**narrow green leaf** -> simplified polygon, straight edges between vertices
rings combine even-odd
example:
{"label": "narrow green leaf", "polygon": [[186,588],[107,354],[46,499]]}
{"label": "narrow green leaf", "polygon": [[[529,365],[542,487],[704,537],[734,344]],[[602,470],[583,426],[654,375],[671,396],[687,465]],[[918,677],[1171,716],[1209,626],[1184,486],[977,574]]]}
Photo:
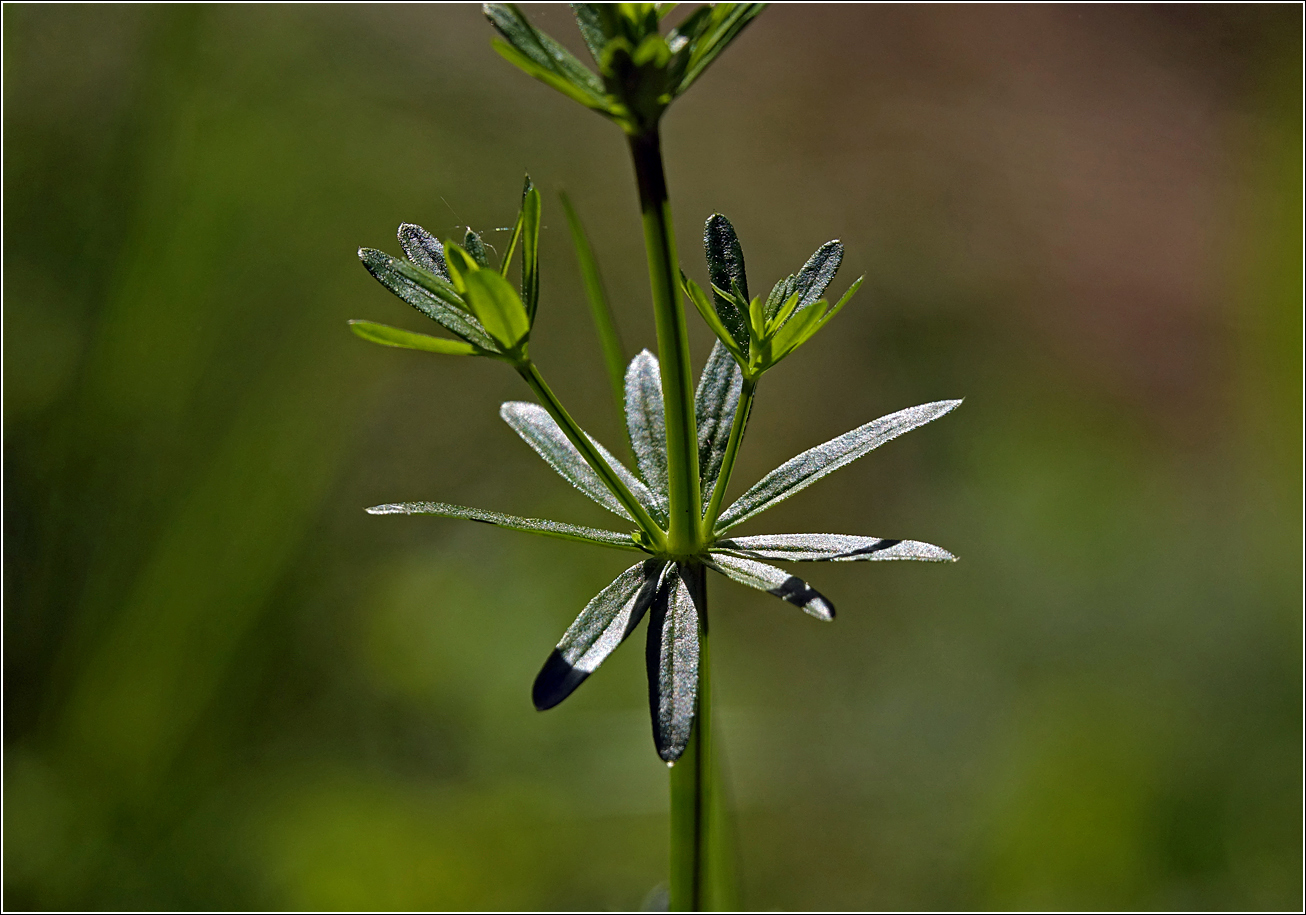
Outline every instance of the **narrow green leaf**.
{"label": "narrow green leaf", "polygon": [[521,281],[521,298],[525,306],[529,321],[533,325],[538,305],[540,277],[539,260],[539,238],[541,218],[541,201],[540,194],[527,177],[527,184],[523,199],[521,220],[523,245]]}
{"label": "narrow green leaf", "polygon": [[773,318],[781,307],[793,293],[796,277],[791,275],[775,283],[768,296],[766,304],[766,314],[769,320]]}
{"label": "narrow green leaf", "polygon": [[605,99],[581,87],[546,67],[540,65],[501,38],[492,41],[492,47],[509,62],[531,76],[587,107],[608,114],[612,114],[611,107]]}
{"label": "narrow green leaf", "polygon": [[390,256],[378,250],[361,248],[358,254],[366,269],[391,292],[454,334],[484,349],[496,351],[497,346],[476,318],[466,311],[466,306],[454,287],[442,279],[407,262]]}
{"label": "narrow green leaf", "polygon": [[707,298],[706,293],[695,282],[682,273],[682,289],[721,343],[731,352],[735,359],[741,363],[747,363],[747,341],[742,349],[725,326]]}
{"label": "narrow green leaf", "polygon": [[947,400],[919,405],[879,418],[794,457],[764,477],[721,514],[716,525],[716,531],[720,533],[786,499],[827,475],[861,457],[883,444],[955,409],[962,400]]}
{"label": "narrow green leaf", "polygon": [[763,341],[767,336],[767,332],[763,300],[759,297],[755,297],[749,304],[748,310],[750,329],[750,341],[755,346]]}
{"label": "narrow green leaf", "polygon": [[458,292],[465,294],[466,290],[465,278],[480,269],[480,265],[476,261],[463,247],[451,240],[447,240],[444,245],[446,263],[453,285]]}
{"label": "narrow green leaf", "polygon": [[462,340],[451,340],[408,331],[382,324],[361,320],[350,320],[349,325],[354,334],[363,339],[382,345],[452,355],[474,355],[485,352]]}
{"label": "narrow green leaf", "polygon": [[751,21],[763,11],[767,4],[763,3],[742,4],[716,4],[712,11],[711,22],[705,27],[697,40],[692,43],[691,57],[675,94],[684,93]]}
{"label": "narrow green leaf", "polygon": [[[532,66],[521,68],[537,78],[542,78],[542,74],[549,74],[554,80],[544,80],[557,88],[568,85],[574,88],[568,94],[590,107],[604,107],[602,82],[597,75],[587,68],[568,51],[547,35],[535,29],[514,4],[483,4],[486,16],[506,40],[509,48]],[[504,55],[521,67],[520,62]]]}
{"label": "narrow green leaf", "polygon": [[570,695],[635,629],[656,596],[665,560],[649,559],[626,570],[590,601],[567,630],[537,676],[532,689],[532,698],[536,709],[541,711],[554,707]]}
{"label": "narrow green leaf", "polygon": [[833,308],[828,311],[821,319],[818,328],[818,330],[831,320],[845,305],[853,296],[858,290],[863,283],[864,277],[859,277],[849,288]]}
{"label": "narrow green leaf", "polygon": [[768,333],[775,335],[785,325],[800,303],[800,296],[799,292],[793,292],[774,313],[774,315],[768,323]]}
{"label": "narrow green leaf", "polygon": [[523,224],[523,214],[520,210],[512,229],[508,244],[502,257],[498,271],[500,275],[506,278],[522,234]]}
{"label": "narrow green leaf", "polygon": [[603,31],[602,18],[598,10],[598,4],[584,3],[572,3],[571,7],[579,29],[590,53],[596,64],[600,61],[607,38]]}
{"label": "narrow green leaf", "polygon": [[776,333],[774,338],[770,364],[774,365],[807,340],[820,327],[820,320],[826,312],[828,303],[819,302],[814,305],[798,313]]}
{"label": "narrow green leaf", "polygon": [[369,514],[380,515],[395,514],[430,515],[488,523],[509,529],[539,534],[546,536],[633,551],[640,551],[631,535],[549,520],[528,518],[463,506],[434,502],[417,502],[391,503],[371,507],[366,510]]}
{"label": "narrow green leaf", "polygon": [[560,198],[568,222],[587,299],[602,351],[619,412],[624,410],[623,386],[625,365],[624,349],[605,292],[598,266],[585,231],[579,217],[565,193],[560,193]]}
{"label": "narrow green leaf", "polygon": [[516,349],[528,336],[530,329],[529,318],[517,292],[508,281],[495,271],[480,270],[465,276],[466,301],[491,337],[506,350]]}
{"label": "narrow green leaf", "polygon": [[831,602],[801,579],[773,566],[752,559],[713,550],[710,554],[709,567],[742,584],[772,594],[800,608],[811,616],[824,621],[832,621],[836,613]]}
{"label": "narrow green leaf", "polygon": [[694,41],[710,23],[712,10],[710,5],[703,5],[691,13],[678,25],[668,32],[668,43],[672,44],[678,41]]}

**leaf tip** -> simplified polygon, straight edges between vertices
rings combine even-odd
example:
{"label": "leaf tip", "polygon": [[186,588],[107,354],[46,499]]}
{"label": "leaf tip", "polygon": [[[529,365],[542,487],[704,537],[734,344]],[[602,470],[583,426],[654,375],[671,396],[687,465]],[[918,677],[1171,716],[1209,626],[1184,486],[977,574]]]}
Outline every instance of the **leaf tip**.
{"label": "leaf tip", "polygon": [[588,676],[588,672],[582,671],[566,661],[560,652],[555,648],[546,661],[535,680],[532,689],[532,701],[536,711],[545,711],[558,705],[574,691]]}

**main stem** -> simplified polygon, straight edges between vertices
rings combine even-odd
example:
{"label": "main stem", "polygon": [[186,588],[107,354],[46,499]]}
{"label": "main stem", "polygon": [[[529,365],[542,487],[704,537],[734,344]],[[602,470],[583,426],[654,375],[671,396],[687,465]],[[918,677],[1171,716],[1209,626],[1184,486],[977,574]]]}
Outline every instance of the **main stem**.
{"label": "main stem", "polygon": [[708,542],[703,539],[697,438],[687,327],[678,292],[679,269],[671,213],[657,127],[628,139],[638,185],[657,335],[667,443],[669,503],[668,547],[672,556],[691,560],[681,565],[697,609],[699,621],[699,656],[695,722],[686,749],[670,772],[671,828],[670,907],[678,911],[699,911],[712,905],[713,864],[711,824],[715,798],[712,776],[710,667],[704,566],[692,560]]}
{"label": "main stem", "polygon": [[692,594],[699,618],[699,676],[696,701],[697,712],[689,741],[682,755],[672,768],[670,778],[671,810],[670,910],[675,911],[703,911],[713,907],[711,854],[714,850],[712,817],[715,811],[713,774],[709,642],[705,571],[702,565],[682,565],[684,579]]}
{"label": "main stem", "polygon": [[628,138],[638,184],[654,311],[666,425],[669,498],[669,550],[672,555],[690,557],[700,552],[700,499],[697,438],[693,405],[693,391],[686,321],[677,291],[678,265],[671,214],[657,127],[646,133]]}

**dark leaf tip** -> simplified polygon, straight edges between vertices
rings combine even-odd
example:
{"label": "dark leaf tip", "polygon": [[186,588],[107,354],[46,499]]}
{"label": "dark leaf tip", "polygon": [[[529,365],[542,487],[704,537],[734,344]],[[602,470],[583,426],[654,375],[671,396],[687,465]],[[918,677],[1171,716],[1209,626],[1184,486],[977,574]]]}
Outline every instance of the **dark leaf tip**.
{"label": "dark leaf tip", "polygon": [[572,693],[589,675],[567,662],[556,648],[548,658],[534,681],[532,692],[532,701],[537,711],[545,711],[558,705]]}

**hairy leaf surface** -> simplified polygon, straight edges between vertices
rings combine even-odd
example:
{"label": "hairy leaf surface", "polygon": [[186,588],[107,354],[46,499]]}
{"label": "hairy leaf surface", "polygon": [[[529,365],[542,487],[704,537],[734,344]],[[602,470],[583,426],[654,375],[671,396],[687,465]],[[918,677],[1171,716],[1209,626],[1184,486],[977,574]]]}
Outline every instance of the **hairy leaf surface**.
{"label": "hairy leaf surface", "polygon": [[[551,416],[539,405],[526,402],[508,402],[501,405],[500,416],[557,472],[593,500],[617,514],[631,520],[627,511],[588,464]],[[666,511],[665,503],[658,499],[632,474],[604,448],[590,437],[597,451],[656,520],[665,523]]]}
{"label": "hairy leaf surface", "polygon": [[665,497],[668,491],[668,474],[665,419],[658,360],[648,350],[644,350],[631,361],[625,376],[625,414],[632,447],[640,473],[651,491]]}
{"label": "hairy leaf surface", "polygon": [[547,536],[628,550],[639,551],[630,534],[587,527],[549,520],[528,518],[464,506],[436,502],[418,501],[416,502],[388,503],[368,508],[367,513],[376,515],[403,514],[431,515],[482,522],[510,529],[540,534]]}
{"label": "hairy leaf surface", "polygon": [[681,756],[691,735],[696,708],[699,654],[698,616],[689,587],[683,578],[681,567],[673,564],[667,568],[652,606],[646,645],[646,662],[649,686],[649,697],[654,741],[659,755],[664,761],[673,762]]}
{"label": "hairy leaf surface", "polygon": [[661,573],[666,564],[664,560],[649,559],[626,570],[591,600],[568,629],[541,669],[533,685],[532,696],[536,709],[541,711],[556,706],[575,690],[637,626],[656,595]]}
{"label": "hairy leaf surface", "polygon": [[833,561],[898,560],[955,561],[956,557],[942,548],[923,542],[838,534],[799,533],[795,534],[771,534],[718,540],[712,550],[724,550],[751,558],[787,561]]}
{"label": "hairy leaf surface", "polygon": [[822,595],[801,579],[781,569],[752,559],[714,550],[710,554],[712,568],[737,582],[774,595],[800,608],[806,613],[824,621],[833,620],[835,613],[833,605]]}
{"label": "hairy leaf surface", "polygon": [[763,478],[720,515],[715,530],[722,532],[795,494],[823,477],[861,457],[888,441],[949,412],[960,404],[961,400],[948,400],[919,405],[879,418],[792,458]]}

